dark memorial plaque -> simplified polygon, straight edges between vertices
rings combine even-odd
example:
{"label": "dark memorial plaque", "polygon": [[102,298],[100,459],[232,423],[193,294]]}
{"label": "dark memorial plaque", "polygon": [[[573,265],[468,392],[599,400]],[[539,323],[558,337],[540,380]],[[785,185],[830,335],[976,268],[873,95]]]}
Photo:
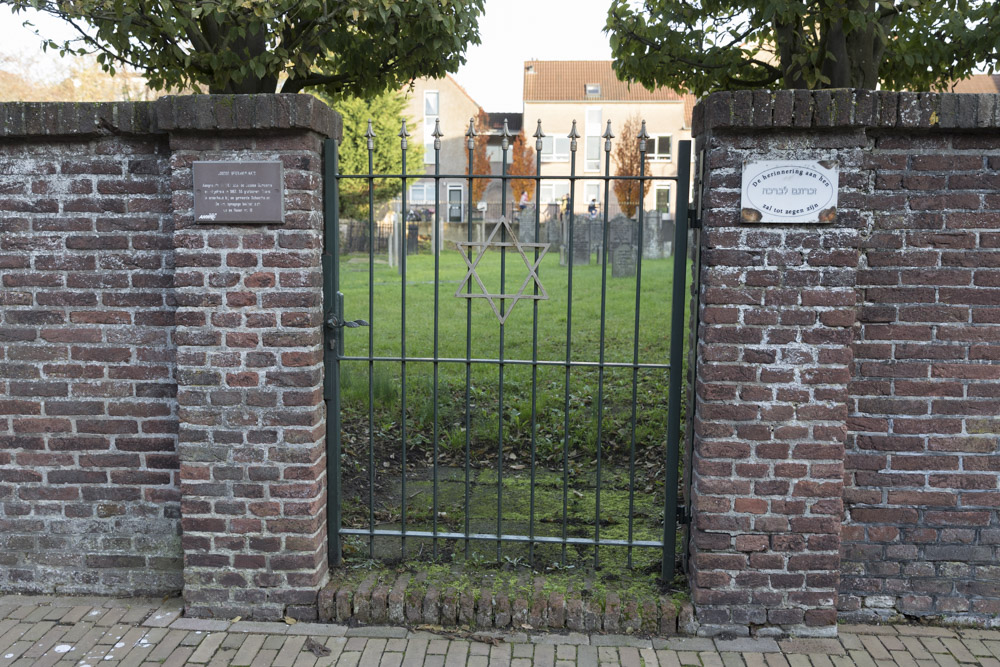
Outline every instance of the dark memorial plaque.
{"label": "dark memorial plaque", "polygon": [[226,162],[196,161],[192,164],[194,187],[194,220],[199,223],[284,223],[284,196],[282,163],[278,161],[255,162],[230,161]]}

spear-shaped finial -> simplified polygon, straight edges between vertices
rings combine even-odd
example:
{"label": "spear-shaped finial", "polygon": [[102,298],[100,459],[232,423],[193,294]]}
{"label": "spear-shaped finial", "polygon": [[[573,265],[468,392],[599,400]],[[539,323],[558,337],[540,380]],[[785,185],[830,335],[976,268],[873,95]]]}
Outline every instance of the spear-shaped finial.
{"label": "spear-shaped finial", "polygon": [[434,131],[432,133],[433,138],[434,136],[434,141],[433,145],[435,150],[441,150],[441,137],[445,135],[441,132],[440,122],[440,118],[436,118]]}
{"label": "spear-shaped finial", "polygon": [[468,150],[474,150],[475,146],[474,139],[477,135],[475,128],[475,119],[470,117],[469,127],[465,135],[467,138],[467,146]]}
{"label": "spear-shaped finial", "polygon": [[371,119],[369,119],[365,135],[367,139],[367,147],[369,151],[374,150],[374,143],[375,133],[373,129],[373,124]]}
{"label": "spear-shaped finial", "polygon": [[611,121],[610,118],[607,122],[606,130],[602,136],[605,140],[605,151],[610,153],[611,149],[611,139],[613,139],[615,135],[613,133],[611,127]]}
{"label": "spear-shaped finial", "polygon": [[502,150],[507,151],[510,146],[510,141],[513,136],[509,131],[508,122],[506,118],[504,120],[502,133],[501,134],[502,139],[501,144]]}
{"label": "spear-shaped finial", "polygon": [[537,127],[535,132],[533,135],[536,139],[535,146],[537,154],[541,152],[543,145],[542,139],[546,136],[542,129],[541,121],[539,118],[537,121]]}
{"label": "spear-shaped finial", "polygon": [[640,153],[645,153],[647,150],[647,140],[650,138],[647,132],[646,127],[646,122],[644,119],[641,124],[641,128],[639,134],[636,136],[639,140],[639,147]]}
{"label": "spear-shaped finial", "polygon": [[407,137],[411,136],[406,127],[406,121],[407,120],[403,119],[401,129],[398,135],[401,139],[401,149],[405,151],[407,148],[408,143],[407,141]]}
{"label": "spear-shaped finial", "polygon": [[577,150],[578,141],[577,141],[580,136],[577,130],[577,121],[574,119],[572,122],[572,127],[570,132],[567,136],[571,139],[570,148],[571,152],[576,152]]}

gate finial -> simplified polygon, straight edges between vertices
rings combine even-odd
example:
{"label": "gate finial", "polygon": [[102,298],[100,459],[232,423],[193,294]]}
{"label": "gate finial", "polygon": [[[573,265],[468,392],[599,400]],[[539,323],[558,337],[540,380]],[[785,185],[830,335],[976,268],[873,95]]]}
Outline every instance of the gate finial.
{"label": "gate finial", "polygon": [[502,150],[506,151],[510,146],[510,140],[513,136],[510,132],[508,126],[508,122],[506,118],[504,120],[502,133],[501,134],[502,139],[501,144]]}
{"label": "gate finial", "polygon": [[606,129],[603,135],[602,135],[605,140],[605,151],[610,153],[611,149],[611,139],[613,139],[615,135],[613,133],[611,127],[611,121],[612,120],[608,119]]}
{"label": "gate finial", "polygon": [[470,118],[469,127],[465,135],[467,138],[467,144],[468,150],[474,150],[475,146],[474,143],[474,139],[477,135],[477,133],[474,126],[475,120],[474,118]]}
{"label": "gate finial", "polygon": [[403,119],[401,129],[398,135],[401,139],[401,149],[405,151],[407,148],[408,143],[407,141],[407,137],[411,136],[406,127],[406,121],[407,120]]}
{"label": "gate finial", "polygon": [[369,119],[365,135],[367,139],[367,147],[369,151],[374,150],[374,139],[376,135],[373,129],[373,124],[371,119]]}
{"label": "gate finial", "polygon": [[639,140],[639,147],[640,153],[645,153],[647,150],[647,141],[650,137],[647,132],[646,127],[646,122],[644,119],[641,124],[641,128],[639,134],[636,136]]}
{"label": "gate finial", "polygon": [[574,119],[572,122],[572,127],[570,132],[567,136],[571,139],[570,149],[572,153],[577,151],[578,140],[579,136],[577,129],[577,121]]}
{"label": "gate finial", "polygon": [[435,119],[435,127],[432,136],[434,137],[434,141],[433,145],[435,150],[441,150],[441,137],[445,135],[441,132],[440,122],[440,118]]}
{"label": "gate finial", "polygon": [[539,118],[537,121],[537,127],[535,132],[533,135],[536,139],[535,146],[537,154],[541,152],[543,145],[542,139],[546,136],[542,129],[541,121]]}

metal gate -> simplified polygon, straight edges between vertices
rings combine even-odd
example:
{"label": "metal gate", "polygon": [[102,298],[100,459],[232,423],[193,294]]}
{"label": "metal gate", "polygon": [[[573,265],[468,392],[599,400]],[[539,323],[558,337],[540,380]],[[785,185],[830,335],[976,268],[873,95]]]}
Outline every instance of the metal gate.
{"label": "metal gate", "polygon": [[[570,131],[570,174],[542,176],[542,130],[540,121],[535,136],[535,176],[508,174],[509,131],[503,127],[501,175],[473,174],[475,129],[466,132],[467,174],[440,174],[441,132],[434,132],[434,175],[407,174],[407,131],[401,130],[402,173],[374,174],[372,130],[369,126],[367,174],[340,174],[336,139],[325,142],[325,246],[324,250],[325,396],[327,403],[328,529],[330,565],[340,565],[346,551],[366,558],[463,556],[482,558],[485,544],[491,558],[566,566],[583,559],[600,567],[613,549],[625,553],[620,562],[631,569],[637,549],[648,555],[666,582],[673,578],[678,517],[678,478],[685,326],[690,141],[678,142],[677,176],[655,177],[646,173],[647,136],[644,122],[637,139],[641,167],[638,176],[611,176],[612,128],[604,134],[604,171],[598,176],[576,174],[577,131]],[[341,256],[339,193],[348,181],[368,185],[368,239],[379,238],[374,192],[375,179],[398,179],[405,213],[409,182],[433,177],[435,200],[430,256],[408,255],[407,232],[394,236],[399,266],[389,273],[371,242],[366,253]],[[461,179],[470,194],[477,179],[500,180],[503,211],[507,211],[508,182],[531,182],[538,203],[544,181],[568,182],[568,201],[559,205],[561,222],[540,219],[542,206],[532,205],[522,220],[488,220],[476,231],[471,193],[461,220],[468,228],[464,239],[444,245],[442,200],[441,179]],[[672,260],[642,258],[650,219],[639,196],[635,219],[609,218],[607,204],[599,214],[576,212],[577,183],[598,182],[608,203],[613,181],[636,181],[642,194],[651,181],[669,181],[676,187]],[[597,243],[577,243],[584,225]]]}

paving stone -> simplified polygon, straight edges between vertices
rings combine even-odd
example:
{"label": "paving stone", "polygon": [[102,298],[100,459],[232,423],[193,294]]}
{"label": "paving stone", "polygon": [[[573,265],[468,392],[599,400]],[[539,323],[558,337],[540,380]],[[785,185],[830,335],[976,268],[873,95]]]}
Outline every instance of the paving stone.
{"label": "paving stone", "polygon": [[774,639],[766,638],[736,638],[738,639],[725,640],[715,639],[715,644],[718,651],[723,652],[754,652],[763,653],[780,651],[777,643]]}
{"label": "paving stone", "polygon": [[570,645],[584,645],[590,643],[590,638],[586,635],[580,633],[572,632],[567,634],[540,634],[531,636],[530,641],[537,644]]}
{"label": "paving stone", "polygon": [[778,642],[781,651],[788,653],[809,654],[845,654],[845,647],[839,641],[834,639],[814,638],[796,638],[792,639],[782,640]]}
{"label": "paving stone", "polygon": [[405,638],[408,633],[407,629],[403,627],[383,626],[365,626],[367,627],[348,628],[346,631],[346,636],[351,637],[390,638]]}
{"label": "paving stone", "polygon": [[682,637],[668,640],[667,647],[671,650],[678,651],[711,651],[715,650],[715,645],[712,639],[704,638]]}
{"label": "paving stone", "polygon": [[901,635],[924,637],[949,637],[953,638],[958,636],[956,632],[950,629],[932,626],[901,625],[899,626],[892,626],[896,632]]}
{"label": "paving stone", "polygon": [[279,634],[284,635],[290,626],[284,623],[274,622],[238,621],[230,625],[227,631],[235,633]]}
{"label": "paving stone", "polygon": [[304,635],[322,637],[341,637],[346,635],[348,628],[342,625],[304,622],[300,622],[287,627],[286,634],[290,636],[297,635]]}
{"label": "paving stone", "polygon": [[[652,643],[649,639],[644,639],[623,635],[609,634],[611,635],[594,635],[591,639],[590,644],[596,646],[631,647],[636,648],[652,648]],[[709,639],[709,645],[708,650],[715,650]]]}
{"label": "paving stone", "polygon": [[186,618],[179,618],[172,622],[169,627],[174,630],[201,631],[226,631],[231,624],[229,621],[210,619]]}

